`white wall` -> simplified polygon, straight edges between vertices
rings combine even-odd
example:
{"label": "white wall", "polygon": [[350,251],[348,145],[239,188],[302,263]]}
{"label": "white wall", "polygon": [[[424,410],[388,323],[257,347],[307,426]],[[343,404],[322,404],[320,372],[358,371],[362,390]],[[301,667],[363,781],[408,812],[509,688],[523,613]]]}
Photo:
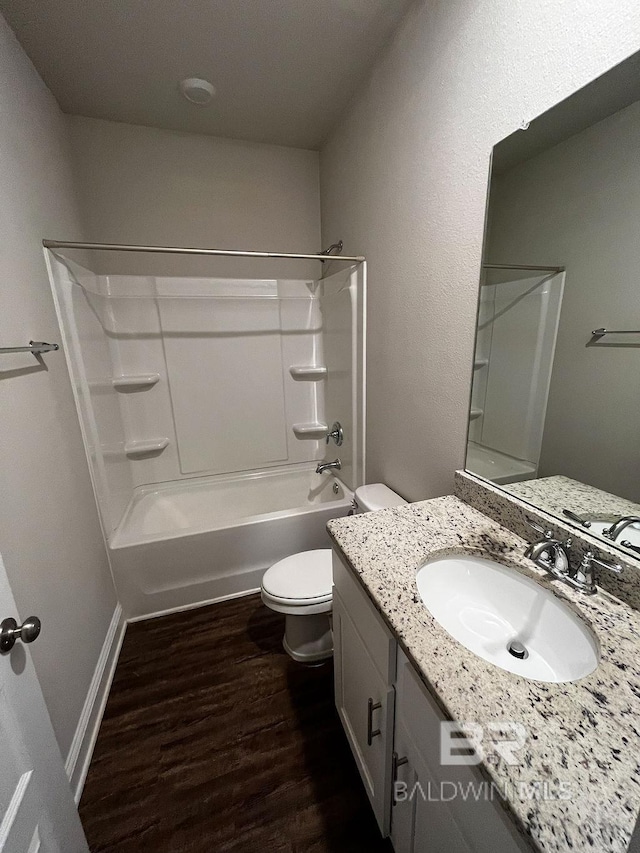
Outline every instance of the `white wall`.
{"label": "white wall", "polygon": [[[47,368],[39,368],[30,354],[0,356],[0,436],[0,491],[3,497],[0,518],[0,547],[21,617],[37,614],[43,622],[42,637],[30,648],[63,757],[68,753],[115,606],[115,597],[98,519],[68,375],[63,354],[59,352],[43,356]],[[40,241],[60,232],[71,238],[81,237],[66,148],[66,127],[57,105],[0,16],[0,230],[2,234],[0,337],[3,346],[26,344],[30,338],[56,341],[60,338]]]}
{"label": "white wall", "polygon": [[368,481],[383,480],[411,500],[452,492],[454,470],[463,464],[489,159],[493,144],[640,48],[640,5],[634,0],[578,0],[570,4],[547,0],[526,4],[506,0],[417,2],[410,10],[358,96],[321,151],[321,191],[324,245],[343,237],[347,254],[364,253],[369,261],[368,416]]}
{"label": "white wall", "polygon": [[[319,157],[317,152],[144,127],[72,116],[68,120],[84,221],[89,241],[308,253],[320,251]],[[320,277],[320,262],[275,261],[250,262],[234,259],[187,264],[179,257],[174,265],[155,266],[148,254],[136,265],[129,255],[127,265],[114,270],[112,257],[109,272],[132,272],[276,278]]]}
{"label": "white wall", "polygon": [[540,463],[539,476],[562,474],[637,502],[640,497],[638,482],[640,471],[637,382],[640,354],[636,338],[610,338],[590,347],[592,329],[604,326],[616,329],[637,328],[639,258],[638,223],[640,219],[640,101],[505,173],[493,182],[491,203],[493,224],[487,255],[494,262],[566,265],[566,281]]}

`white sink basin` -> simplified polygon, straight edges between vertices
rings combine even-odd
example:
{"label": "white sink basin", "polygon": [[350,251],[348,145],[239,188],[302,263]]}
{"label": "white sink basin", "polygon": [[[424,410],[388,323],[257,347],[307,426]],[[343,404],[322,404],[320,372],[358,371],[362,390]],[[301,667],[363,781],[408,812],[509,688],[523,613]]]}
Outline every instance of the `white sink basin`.
{"label": "white sink basin", "polygon": [[[593,672],[599,663],[599,644],[588,626],[553,594],[537,583],[516,571],[486,559],[467,556],[453,556],[426,562],[417,572],[418,591],[425,606],[446,631],[476,655],[506,670],[531,679],[548,682],[563,682],[577,680]],[[516,645],[509,652],[509,645],[515,641]]]}

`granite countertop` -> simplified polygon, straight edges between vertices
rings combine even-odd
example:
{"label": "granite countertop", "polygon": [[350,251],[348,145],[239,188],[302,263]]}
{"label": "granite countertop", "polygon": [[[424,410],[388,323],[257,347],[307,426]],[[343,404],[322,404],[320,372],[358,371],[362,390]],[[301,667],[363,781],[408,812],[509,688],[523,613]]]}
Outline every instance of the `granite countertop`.
{"label": "granite countertop", "polygon": [[640,515],[640,505],[633,502],[564,476],[556,475],[553,476],[514,483],[501,487],[507,492],[523,500],[528,501],[545,511],[562,517],[563,509],[570,510],[585,519],[614,520],[619,517],[629,515]]}
{"label": "granite countertop", "polygon": [[[452,495],[396,508],[329,521],[329,533],[439,704],[451,719],[485,724],[509,720],[525,725],[529,735],[518,765],[508,764],[503,760],[482,766],[492,781],[508,792],[506,802],[519,826],[540,851],[627,851],[640,807],[640,613],[603,591],[589,598],[550,576],[524,557],[525,541]],[[514,568],[552,590],[592,628],[601,645],[601,661],[594,673],[574,683],[549,683],[533,681],[502,670],[465,649],[436,622],[420,600],[415,579],[417,569],[425,559],[458,553],[489,557]],[[569,799],[531,798],[522,791],[539,782],[548,782],[548,792],[566,790]]]}

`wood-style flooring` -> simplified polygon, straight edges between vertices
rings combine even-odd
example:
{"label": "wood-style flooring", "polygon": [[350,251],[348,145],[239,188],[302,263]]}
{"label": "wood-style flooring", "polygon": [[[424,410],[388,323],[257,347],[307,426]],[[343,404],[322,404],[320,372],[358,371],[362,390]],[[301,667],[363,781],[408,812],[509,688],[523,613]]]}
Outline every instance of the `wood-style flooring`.
{"label": "wood-style flooring", "polygon": [[311,668],[293,663],[281,648],[284,618],[267,609],[256,595],[132,625],[128,628],[79,810],[92,853],[255,853],[374,853],[392,850],[381,838],[333,705],[332,664]]}

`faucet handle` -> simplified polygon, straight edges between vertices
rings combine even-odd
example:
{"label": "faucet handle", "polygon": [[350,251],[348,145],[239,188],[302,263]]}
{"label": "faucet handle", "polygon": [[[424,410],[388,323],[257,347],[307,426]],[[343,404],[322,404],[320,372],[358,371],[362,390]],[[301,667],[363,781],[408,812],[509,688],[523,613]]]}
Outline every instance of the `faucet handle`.
{"label": "faucet handle", "polygon": [[602,558],[596,557],[594,553],[590,551],[587,551],[582,562],[595,564],[612,572],[618,574],[622,572],[623,568],[621,564]]}
{"label": "faucet handle", "polygon": [[566,508],[562,510],[563,515],[569,518],[583,527],[587,529],[591,527],[591,522],[583,519],[576,513]]}
{"label": "faucet handle", "polygon": [[524,519],[528,525],[537,532],[542,535],[544,539],[550,540],[554,538],[553,531],[547,529],[545,530],[539,523],[535,522],[528,518]]}
{"label": "faucet handle", "polygon": [[337,420],[332,425],[330,431],[326,433],[325,438],[327,446],[332,438],[337,446],[341,446],[343,442],[344,438],[344,434],[343,429],[341,425]]}

